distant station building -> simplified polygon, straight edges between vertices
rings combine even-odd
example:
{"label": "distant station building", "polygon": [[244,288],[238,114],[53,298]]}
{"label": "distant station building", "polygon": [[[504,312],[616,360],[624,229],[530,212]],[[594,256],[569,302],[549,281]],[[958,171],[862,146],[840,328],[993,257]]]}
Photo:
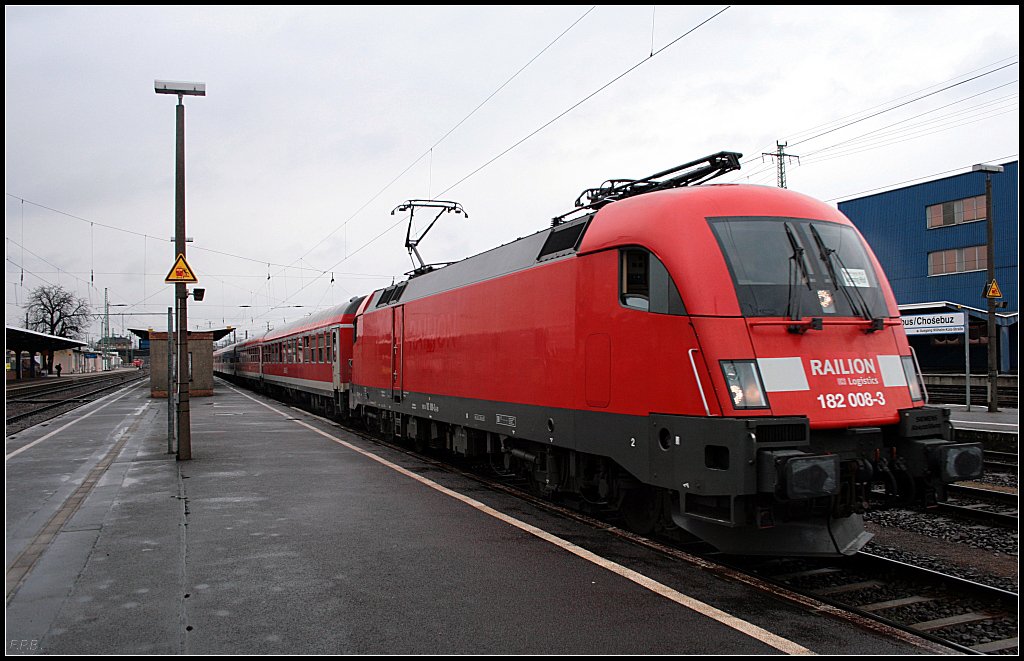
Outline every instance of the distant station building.
{"label": "distant station building", "polygon": [[[987,369],[988,318],[986,293],[987,261],[986,173],[974,171],[840,202],[837,207],[857,226],[876,254],[890,282],[903,316],[964,312],[968,325],[972,374],[984,373]],[[1002,295],[996,302],[1005,306],[997,308],[999,373],[1018,373],[1018,161],[1002,162],[1003,172],[991,174],[995,259],[995,280]],[[910,339],[924,372],[963,371],[965,362],[964,339],[962,335],[910,335]]]}
{"label": "distant station building", "polygon": [[133,357],[133,343],[131,338],[126,336],[111,336],[101,338],[98,342],[98,346],[102,347],[106,351],[111,351],[115,352],[120,356],[122,363],[130,363]]}

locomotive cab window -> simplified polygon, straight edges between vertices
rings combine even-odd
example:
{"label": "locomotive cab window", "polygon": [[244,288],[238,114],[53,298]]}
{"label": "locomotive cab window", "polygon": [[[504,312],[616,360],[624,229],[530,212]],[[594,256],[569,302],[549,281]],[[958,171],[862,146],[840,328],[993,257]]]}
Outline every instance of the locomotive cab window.
{"label": "locomotive cab window", "polygon": [[636,248],[620,250],[620,303],[629,308],[661,314],[684,315],[685,311],[679,292],[667,269],[660,260],[646,249]]}
{"label": "locomotive cab window", "polygon": [[877,275],[864,243],[854,228],[834,222],[778,217],[741,217],[737,218],[708,218],[709,223],[729,268],[743,315],[753,317],[854,316],[869,318],[889,315]]}

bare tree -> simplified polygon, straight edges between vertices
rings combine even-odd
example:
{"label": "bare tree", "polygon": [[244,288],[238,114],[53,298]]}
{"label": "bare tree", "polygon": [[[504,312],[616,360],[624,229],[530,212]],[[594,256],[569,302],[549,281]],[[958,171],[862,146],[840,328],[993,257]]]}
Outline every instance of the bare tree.
{"label": "bare tree", "polygon": [[[43,285],[33,290],[27,299],[28,323],[29,329],[57,336],[69,338],[78,338],[89,328],[92,318],[92,313],[89,303],[75,294],[58,285]],[[53,357],[52,351],[48,351],[44,353],[46,370],[52,369]]]}
{"label": "bare tree", "polygon": [[43,285],[33,290],[27,300],[27,308],[29,316],[29,329],[66,338],[78,338],[89,328],[92,318],[92,311],[87,301],[58,285]]}

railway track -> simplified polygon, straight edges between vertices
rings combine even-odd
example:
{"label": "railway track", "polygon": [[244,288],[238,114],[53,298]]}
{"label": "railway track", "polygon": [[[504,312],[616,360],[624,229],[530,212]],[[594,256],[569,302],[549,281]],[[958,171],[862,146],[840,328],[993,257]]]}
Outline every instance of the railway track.
{"label": "railway track", "polygon": [[8,427],[35,417],[40,417],[36,424],[94,400],[103,393],[141,379],[148,377],[148,372],[133,371],[120,374],[81,380],[72,383],[46,384],[8,389],[7,393],[5,422]]}
{"label": "railway track", "polygon": [[[789,601],[859,623],[869,629],[881,624],[883,632],[923,638],[965,654],[1012,653],[1017,649],[1017,594],[935,571],[864,553],[836,560],[771,559],[724,556],[705,543],[686,538],[650,538],[629,532],[594,514],[576,510],[528,492],[524,485],[506,477],[494,477],[492,466],[457,466],[402,445],[332,421],[327,421],[366,440],[409,455],[438,469],[462,475],[494,490],[505,492],[543,509],[586,524],[721,575],[753,585]],[[970,627],[982,628],[981,634]]]}
{"label": "railway track", "polygon": [[[725,556],[702,542],[676,539],[651,540],[609,525],[608,521],[575,511],[525,492],[520,487],[482,476],[476,471],[458,471],[491,487],[506,490],[537,505],[586,522],[642,544],[661,543],[664,551],[678,558],[681,552],[729,569],[760,577],[796,595],[795,600],[810,598],[889,626],[904,633],[924,638],[964,653],[1004,653],[1017,649],[1017,594],[950,575],[865,553],[825,563],[801,560],[795,562],[814,565],[806,570],[826,578],[804,583],[780,579],[777,573],[770,575],[765,570],[775,561]],[[417,458],[453,470],[449,465],[360,432],[363,437],[413,455]],[[979,636],[962,630],[981,623],[994,634]],[[980,637],[985,641],[964,644],[963,639],[973,640]],[[794,599],[793,595],[774,592],[785,598]]]}
{"label": "railway track", "polygon": [[938,504],[939,512],[953,515],[961,518],[1017,530],[1019,522],[1018,515],[1018,494],[1014,492],[999,491],[964,485],[948,485],[947,490],[947,500]]}
{"label": "railway track", "polygon": [[1018,466],[1018,453],[1002,452],[985,450],[984,455],[984,467],[988,470],[1016,473]]}
{"label": "railway track", "polygon": [[[1018,594],[869,553],[862,552],[838,562],[832,561],[821,562],[786,559],[769,561],[747,567],[750,571],[770,581],[835,606],[887,624],[903,631],[923,637],[964,653],[1010,653],[1017,650],[1017,606]],[[985,633],[979,634],[971,629],[983,624]]]}
{"label": "railway track", "polygon": [[[927,385],[928,398],[930,403],[954,404],[966,404],[965,386],[947,385],[936,385]],[[1018,401],[1017,389],[1001,385],[998,389],[999,405],[1008,408],[1017,408]],[[987,405],[988,394],[987,386],[971,386],[971,403],[978,406]]]}

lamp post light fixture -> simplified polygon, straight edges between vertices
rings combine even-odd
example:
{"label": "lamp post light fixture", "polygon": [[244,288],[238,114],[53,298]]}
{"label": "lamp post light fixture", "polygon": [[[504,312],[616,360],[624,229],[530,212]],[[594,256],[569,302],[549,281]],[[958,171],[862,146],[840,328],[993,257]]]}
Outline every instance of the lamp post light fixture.
{"label": "lamp post light fixture", "polygon": [[[156,94],[175,94],[178,98],[176,109],[175,210],[175,254],[184,257],[186,252],[185,213],[185,162],[184,113],[183,96],[206,96],[205,83],[156,80],[154,86]],[[189,397],[190,363],[188,357],[187,316],[187,305],[188,291],[185,283],[178,281],[175,285],[175,298],[178,311],[177,320],[177,425],[178,437],[177,460],[191,460],[191,446]]]}
{"label": "lamp post light fixture", "polygon": [[997,383],[998,369],[998,355],[996,315],[995,310],[996,300],[987,294],[995,281],[994,221],[993,214],[991,174],[1004,172],[1003,166],[990,164],[974,164],[971,171],[985,173],[986,183],[985,189],[986,205],[987,250],[986,254],[987,282],[985,290],[987,306],[987,321],[988,331],[987,336],[988,379],[989,401],[988,412],[999,412]]}

